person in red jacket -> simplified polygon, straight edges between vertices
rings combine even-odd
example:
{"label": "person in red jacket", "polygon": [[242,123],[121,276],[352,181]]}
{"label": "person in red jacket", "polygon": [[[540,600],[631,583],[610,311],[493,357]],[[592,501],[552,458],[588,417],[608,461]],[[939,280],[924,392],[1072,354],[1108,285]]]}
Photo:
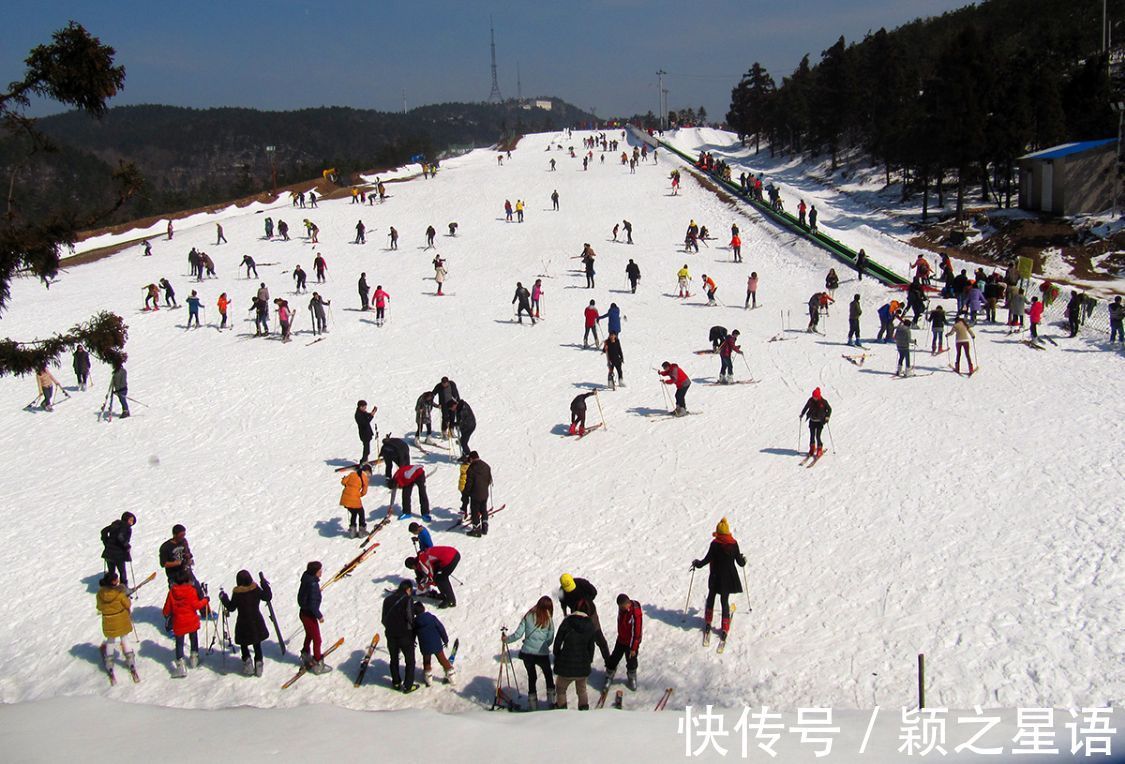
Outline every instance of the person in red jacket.
{"label": "person in red jacket", "polygon": [[595,348],[600,346],[598,338],[597,323],[599,317],[599,313],[594,300],[590,300],[588,307],[584,310],[584,325],[585,329],[583,341],[583,348],[587,348],[590,335],[593,334],[594,344]]}
{"label": "person in red jacket", "polygon": [[404,566],[414,571],[419,584],[419,591],[423,592],[435,585],[443,597],[438,608],[456,607],[456,599],[449,578],[460,560],[460,554],[455,548],[447,546],[433,546],[412,557],[405,559]]}
{"label": "person in red jacket", "polygon": [[1038,326],[1042,319],[1044,311],[1044,303],[1039,301],[1038,296],[1032,298],[1028,312],[1030,319],[1030,336],[1033,340],[1038,338]]}
{"label": "person in red jacket", "polygon": [[391,513],[395,498],[396,491],[402,488],[403,508],[400,518],[411,518],[411,497],[413,489],[417,485],[421,516],[424,521],[429,522],[431,518],[425,480],[426,478],[424,467],[420,465],[405,465],[399,467],[393,475],[391,488],[392,492],[391,500],[388,510],[388,515]]}
{"label": "person in red jacket", "polygon": [[611,683],[617,667],[624,656],[626,660],[627,676],[626,686],[631,690],[636,690],[637,655],[641,641],[643,616],[640,602],[631,599],[626,593],[618,594],[617,601],[619,607],[617,641],[606,665],[607,680],[606,685],[607,689]]}
{"label": "person in red jacket", "polygon": [[726,384],[733,382],[733,375],[732,354],[737,353],[741,355],[743,352],[741,348],[737,343],[740,332],[736,329],[724,339],[719,349],[719,353],[721,362],[721,367],[719,377],[719,383]]}
{"label": "person in red jacket", "polygon": [[205,597],[200,597],[187,571],[181,571],[176,574],[173,584],[168,593],[163,609],[163,615],[171,617],[172,630],[175,637],[175,653],[176,659],[173,666],[173,678],[183,678],[186,674],[184,655],[184,637],[189,636],[191,652],[187,665],[195,669],[199,664],[199,650],[198,631],[200,627],[200,611],[209,608],[209,600]]}
{"label": "person in red jacket", "polygon": [[664,384],[674,385],[676,389],[675,397],[676,407],[671,413],[676,416],[681,416],[687,413],[686,404],[686,394],[691,384],[690,377],[677,365],[664,361],[661,366],[662,370],[658,371],[659,375],[668,377],[664,380]]}

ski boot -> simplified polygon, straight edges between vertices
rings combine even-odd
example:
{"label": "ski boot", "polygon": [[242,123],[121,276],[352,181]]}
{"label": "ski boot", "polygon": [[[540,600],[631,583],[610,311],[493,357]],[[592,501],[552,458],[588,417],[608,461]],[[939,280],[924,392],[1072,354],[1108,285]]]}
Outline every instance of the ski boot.
{"label": "ski boot", "polygon": [[114,663],[114,655],[108,652],[107,645],[103,643],[99,649],[104,667],[106,671],[112,671]]}
{"label": "ski boot", "polygon": [[359,526],[358,535],[362,537],[366,537],[368,533],[368,528],[366,523],[364,523]]}
{"label": "ski boot", "polygon": [[312,659],[311,654],[306,651],[302,650],[300,654],[300,661],[301,665],[307,668],[310,667],[313,662]]}
{"label": "ski boot", "polygon": [[822,446],[817,446],[815,455],[818,459],[819,458],[823,455],[824,450]]}
{"label": "ski boot", "polygon": [[456,669],[452,666],[447,670],[445,672],[445,683],[452,686],[455,682],[456,676]]}
{"label": "ski boot", "polygon": [[259,678],[263,676],[264,668],[264,661],[254,661],[254,676]]}
{"label": "ski boot", "polygon": [[470,531],[468,531],[466,535],[476,538],[480,538],[482,534],[479,528],[474,526]]}
{"label": "ski boot", "polygon": [[528,711],[537,711],[539,707],[538,698],[536,693],[530,693],[528,697]]}
{"label": "ski boot", "polygon": [[173,661],[171,678],[185,678],[187,674],[185,663],[183,659],[178,659]]}
{"label": "ski boot", "polygon": [[322,660],[314,662],[309,668],[309,672],[315,675],[322,675],[332,671],[331,667],[327,666],[322,659]]}
{"label": "ski boot", "polygon": [[192,652],[188,659],[187,665],[191,668],[197,668],[200,664],[201,661],[199,652]]}
{"label": "ski boot", "polygon": [[632,691],[636,691],[637,687],[637,678],[635,670],[627,673],[626,687]]}
{"label": "ski boot", "polygon": [[432,686],[432,671],[427,670],[423,672],[423,682],[424,686],[428,688]]}
{"label": "ski boot", "polygon": [[402,694],[410,694],[418,688],[418,684],[413,683],[403,686],[401,690]]}
{"label": "ski boot", "polygon": [[252,676],[254,673],[254,667],[253,662],[249,659],[243,660],[243,676]]}

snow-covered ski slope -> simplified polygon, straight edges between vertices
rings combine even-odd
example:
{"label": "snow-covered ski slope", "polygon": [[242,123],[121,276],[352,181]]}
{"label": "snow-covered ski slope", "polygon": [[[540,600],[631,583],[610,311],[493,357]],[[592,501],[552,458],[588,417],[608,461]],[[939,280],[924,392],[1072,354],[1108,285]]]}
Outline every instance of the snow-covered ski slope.
{"label": "snow-covered ski slope", "polygon": [[[1066,340],[1043,352],[1027,348],[996,326],[978,325],[979,373],[956,376],[918,331],[918,379],[893,379],[895,349],[873,343],[877,308],[893,293],[845,272],[823,337],[804,333],[807,300],[835,264],[827,255],[721,202],[685,174],[680,196],[670,196],[666,155],[631,172],[608,154],[583,173],[579,133],[527,136],[502,166],[484,149],[445,163],[436,178],[392,184],[386,204],[360,208],[346,200],[224,215],[227,244],[214,247],[214,217],[178,221],[173,241],[156,240],[150,259],[138,247],[65,273],[50,289],[20,281],[3,320],[5,335],[32,340],[107,308],[126,316],[134,418],[98,421],[109,370],[95,364],[92,388],[46,413],[23,410],[36,391],[30,378],[0,382],[5,518],[0,534],[0,575],[6,595],[0,700],[11,703],[69,695],[104,695],[133,702],[197,708],[331,704],[357,709],[475,710],[491,702],[501,624],[511,627],[542,594],[557,594],[562,571],[592,580],[611,642],[617,592],[642,601],[646,615],[639,690],[626,693],[626,708],[651,709],[665,687],[676,687],[673,704],[868,707],[913,704],[915,654],[927,655],[929,703],[946,706],[1103,705],[1125,697],[1120,444],[1123,358],[1088,339]],[[141,590],[135,603],[142,682],[110,688],[96,661],[100,630],[93,597],[100,568],[98,530],[127,509],[140,518],[132,539],[137,579],[156,569],[158,547],[175,523],[186,524],[200,579],[230,591],[240,567],[270,576],[283,629],[297,637],[296,588],[306,561],[319,559],[329,576],[360,550],[347,538],[336,466],[360,455],[352,413],[359,397],[375,403],[382,434],[413,431],[413,401],[444,374],[454,379],[479,420],[472,444],[494,468],[496,504],[507,503],[484,540],[445,530],[458,505],[457,468],[443,453],[414,456],[429,467],[435,541],[461,550],[459,607],[439,615],[460,644],[458,685],[401,696],[387,690],[387,653],[380,647],[362,689],[351,687],[364,647],[378,627],[382,591],[399,579],[412,544],[401,522],[380,533],[378,554],[324,594],[325,640],[346,639],[334,672],[279,690],[296,666],[268,643],[265,678],[245,679],[215,654],[181,683],[168,679],[173,642],[162,630],[163,579]],[[703,556],[717,521],[725,514],[748,559],[749,602],[741,595],[730,644],[721,659],[698,643],[705,577],[696,576],[689,619],[682,617],[692,558]],[[572,396],[607,379],[601,353],[582,349],[582,310],[590,299],[622,307],[626,387],[599,395],[607,426],[580,441],[562,436]],[[329,262],[330,335],[312,346],[306,296],[291,295],[294,263],[310,273],[317,250]],[[720,359],[698,354],[714,324],[738,330],[757,385],[714,386]],[[247,308],[260,280],[296,309],[295,342],[255,339]],[[809,437],[797,414],[818,385],[833,406],[830,451],[812,471],[798,466],[797,448]],[[182,303],[194,287],[206,301],[205,328],[186,330],[187,309],[142,313],[142,287],[165,276]],[[667,409],[654,369],[665,359],[683,364],[694,380],[682,420],[644,416]],[[512,323],[512,290],[546,272],[543,323]],[[845,361],[846,301],[861,293],[869,355],[862,368]],[[683,264],[718,281],[719,308],[676,298],[675,272]],[[356,283],[360,270],[392,295],[385,327],[359,311]],[[445,297],[437,297],[423,231],[432,223],[449,272]],[[189,283],[186,253],[193,245],[213,255],[219,279]],[[719,237],[697,255],[680,251],[690,218]],[[597,289],[587,290],[577,256],[587,241],[597,250]],[[214,302],[222,290],[233,298],[234,331],[219,333]],[[262,240],[264,214],[290,223],[291,242]],[[758,310],[742,310],[746,278],[753,269],[761,276]],[[741,226],[745,264],[733,264],[726,245],[731,222]],[[633,222],[635,246],[609,241],[611,227],[625,218]],[[504,199],[527,201],[526,223],[504,222]],[[638,293],[628,294],[623,269],[631,256],[643,270]],[[236,277],[244,253],[258,260],[261,279]],[[369,513],[381,517],[388,493],[380,487],[367,496]],[[320,226],[319,247],[302,239],[305,216]],[[366,246],[350,244],[359,218],[369,227]],[[402,233],[398,252],[385,249],[390,224]],[[782,311],[791,312],[792,328],[776,343]],[[578,158],[546,147],[574,144]],[[69,364],[55,375],[74,386]]]}

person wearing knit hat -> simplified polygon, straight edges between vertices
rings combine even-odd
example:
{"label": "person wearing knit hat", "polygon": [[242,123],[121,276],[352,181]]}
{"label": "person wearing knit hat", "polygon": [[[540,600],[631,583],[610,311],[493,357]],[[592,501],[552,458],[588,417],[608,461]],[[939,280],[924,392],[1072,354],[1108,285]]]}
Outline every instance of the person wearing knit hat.
{"label": "person wearing knit hat", "polygon": [[560,576],[560,585],[562,593],[559,599],[563,615],[570,611],[575,611],[582,605],[586,605],[586,611],[594,625],[596,629],[595,640],[604,661],[608,663],[610,655],[608,643],[604,635],[594,601],[598,593],[596,588],[587,580],[583,578],[576,578],[567,572]]}
{"label": "person wearing knit hat", "polygon": [[731,534],[728,521],[724,516],[718,524],[708,551],[704,558],[693,560],[692,567],[696,569],[710,565],[707,596],[705,606],[704,644],[708,643],[710,639],[715,597],[719,597],[722,611],[721,620],[720,639],[725,640],[729,631],[731,614],[729,600],[729,596],[743,591],[735,564],[745,567],[746,559],[740,552],[737,542]]}
{"label": "person wearing knit hat", "polygon": [[801,412],[798,418],[808,417],[810,436],[809,450],[808,457],[814,457],[818,458],[823,455],[822,430],[829,420],[832,412],[830,404],[823,398],[821,390],[818,386],[812,393]]}

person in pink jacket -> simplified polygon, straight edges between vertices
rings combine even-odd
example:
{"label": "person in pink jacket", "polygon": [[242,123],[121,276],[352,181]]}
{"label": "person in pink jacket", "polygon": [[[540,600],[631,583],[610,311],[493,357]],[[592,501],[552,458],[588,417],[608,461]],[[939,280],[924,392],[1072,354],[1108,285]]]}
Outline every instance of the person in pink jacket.
{"label": "person in pink jacket", "polygon": [[276,298],[274,301],[277,307],[279,323],[280,323],[282,335],[282,342],[286,343],[291,341],[290,332],[292,315],[287,301],[281,298]]}
{"label": "person in pink jacket", "polygon": [[382,326],[385,321],[385,312],[386,302],[390,299],[390,295],[384,291],[381,285],[377,285],[376,289],[373,296],[376,309],[376,326]]}
{"label": "person in pink jacket", "polygon": [[1042,319],[1044,308],[1044,303],[1040,301],[1038,297],[1036,296],[1032,298],[1028,312],[1030,319],[1030,336],[1033,340],[1038,338],[1038,326]]}
{"label": "person in pink jacket", "polygon": [[531,290],[531,295],[532,305],[534,312],[534,318],[540,318],[540,300],[543,293],[541,279],[536,279]]}
{"label": "person in pink jacket", "polygon": [[756,293],[758,286],[758,275],[755,271],[748,277],[746,301],[743,309],[751,307],[751,303],[753,303],[753,307],[756,308]]}

